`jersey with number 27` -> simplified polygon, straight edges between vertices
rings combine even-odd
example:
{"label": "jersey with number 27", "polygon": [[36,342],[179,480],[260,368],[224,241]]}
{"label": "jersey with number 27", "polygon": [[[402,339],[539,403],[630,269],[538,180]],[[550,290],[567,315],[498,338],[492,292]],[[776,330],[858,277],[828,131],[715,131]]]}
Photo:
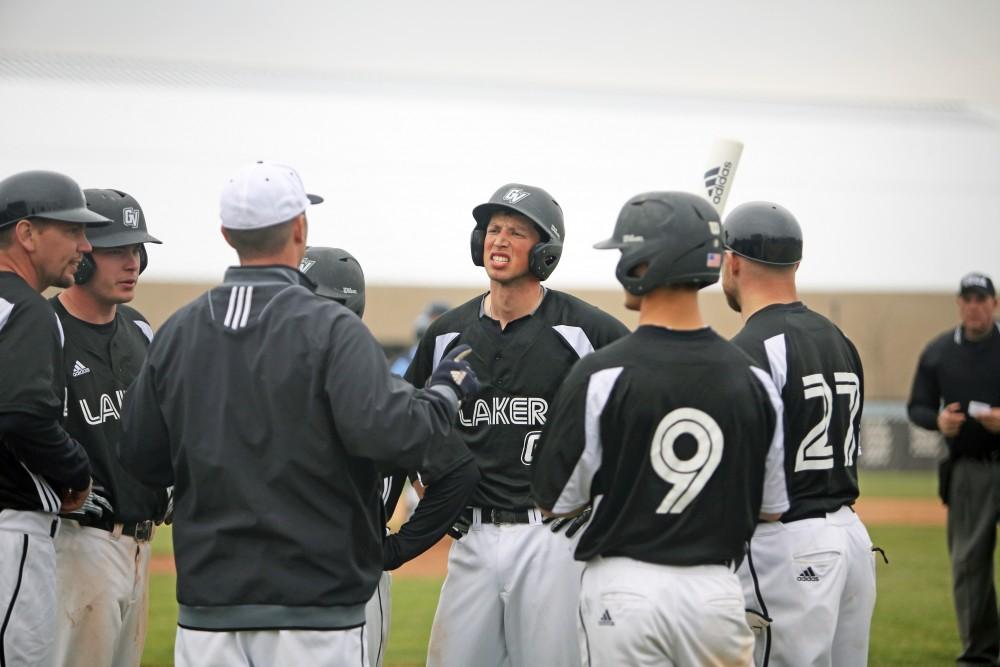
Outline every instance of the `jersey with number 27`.
{"label": "jersey with number 27", "polygon": [[732,342],[745,351],[770,374],[784,401],[786,474],[791,505],[783,520],[792,520],[834,511],[844,505],[852,505],[858,496],[857,463],[864,392],[864,379],[861,361],[856,348],[837,326],[821,315],[810,310],[800,302],[768,306],[752,315]]}
{"label": "jersey with number 27", "polygon": [[572,370],[555,399],[550,419],[537,446],[532,491],[541,508],[566,514],[593,500],[596,509],[575,553],[578,560],[618,556],[659,564],[687,566],[718,563],[741,558],[761,512],[779,513],[788,507],[782,464],[781,404],[769,377],[742,352],[709,328],[679,332],[655,326],[641,326],[631,335],[582,359]]}

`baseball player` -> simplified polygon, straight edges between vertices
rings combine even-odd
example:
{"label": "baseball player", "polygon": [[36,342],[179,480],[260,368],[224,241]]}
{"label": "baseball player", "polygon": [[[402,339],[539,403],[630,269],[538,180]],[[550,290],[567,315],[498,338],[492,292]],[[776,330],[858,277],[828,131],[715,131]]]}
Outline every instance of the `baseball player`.
{"label": "baseball player", "polygon": [[63,332],[54,311],[39,293],[51,286],[69,287],[83,254],[92,250],[85,236],[85,227],[109,224],[106,218],[87,209],[83,193],[73,179],[53,171],[28,171],[0,180],[0,366],[3,379],[0,383],[0,615],[0,665],[51,665],[56,626],[56,566],[53,540],[59,528],[58,511],[73,511],[84,503],[90,488],[90,466],[85,450],[59,424],[64,411]]}
{"label": "baseball player", "polygon": [[794,277],[802,255],[802,231],[791,213],[775,203],[755,202],[739,206],[728,215],[723,231],[727,252],[722,285],[731,308],[738,311],[746,324],[733,341],[770,374],[784,402],[785,468],[791,506],[779,523],[759,525],[750,542],[747,558],[740,570],[748,609],[773,620],[769,627],[761,623],[756,652],[758,666],[831,665],[841,667],[867,664],[869,629],[875,602],[875,573],[871,539],[851,507],[858,496],[857,462],[864,393],[863,369],[856,348],[834,324],[799,302]]}
{"label": "baseball player", "polygon": [[121,433],[121,409],[126,389],[137,374],[152,336],[152,328],[141,314],[124,304],[132,301],[138,279],[148,262],[144,243],[161,243],[148,233],[143,210],[133,197],[117,190],[84,190],[88,208],[113,222],[88,233],[93,251],[84,255],[75,274],[75,284],[50,300],[65,332],[64,363],[67,391],[66,429],[85,447],[91,461],[94,488],[87,503],[76,513],[67,515],[55,542],[58,573],[58,611],[56,662],[61,665],[137,666],[142,658],[148,612],[148,576],[153,520],[162,518],[167,509],[167,491],[142,485],[119,467],[115,448]]}
{"label": "baseball player", "polygon": [[633,334],[583,359],[570,373],[558,392],[539,445],[533,472],[533,494],[544,512],[572,516],[593,503],[593,516],[576,548],[576,558],[587,563],[582,576],[579,615],[582,664],[593,666],[650,665],[705,666],[751,665],[753,636],[745,620],[741,586],[734,569],[759,517],[774,520],[788,507],[782,463],[781,404],[770,378],[702,321],[698,290],[718,281],[722,252],[718,215],[707,201],[688,193],[652,192],[633,196],[622,209],[611,238],[594,246],[622,251],[615,273],[626,292],[626,307],[640,312],[639,327]]}
{"label": "baseball player", "polygon": [[242,167],[224,186],[221,201],[222,235],[237,252],[241,266],[228,268],[224,282],[177,312],[160,328],[125,403],[125,428],[118,452],[124,467],[147,485],[175,487],[173,534],[179,610],[175,655],[176,664],[366,665],[365,605],[373,594],[382,571],[379,465],[419,466],[428,447],[440,446],[451,432],[460,399],[476,393],[476,377],[457,349],[419,391],[390,375],[383,351],[353,311],[313,292],[314,284],[298,270],[307,244],[307,208],[323,199],[306,193],[296,170],[278,163],[260,162]]}
{"label": "baseball player", "polygon": [[[579,359],[628,333],[626,328],[614,318],[572,296],[543,287],[542,282],[557,268],[566,232],[561,207],[544,189],[514,182],[498,189],[488,202],[473,208],[472,262],[485,268],[490,290],[443,315],[430,325],[405,376],[419,387],[457,345],[468,344],[475,349],[469,361],[483,384],[480,397],[462,404],[459,430],[474,456],[483,477],[456,528],[456,535],[466,535],[452,544],[446,577],[430,634],[428,666],[544,665],[551,667],[580,664],[574,629],[580,570],[572,558],[573,542],[547,530],[530,494],[530,467],[551,400],[569,370]],[[425,510],[426,498],[417,506],[411,523]]]}
{"label": "baseball player", "polygon": [[[424,552],[442,538],[458,517],[480,478],[474,459],[458,437],[449,440],[449,446],[429,449],[422,467],[422,480],[427,483],[423,502],[427,503],[423,512],[403,525],[398,533],[386,535],[382,548],[384,570],[375,593],[366,606],[366,636],[371,667],[381,667],[389,634],[391,615],[391,577],[389,572]],[[316,293],[341,303],[362,318],[365,305],[365,284],[362,270],[356,259],[347,251],[337,248],[309,247],[299,269],[316,283]],[[382,476],[382,508],[380,527],[384,527],[394,512],[403,490],[407,474],[404,469]]]}

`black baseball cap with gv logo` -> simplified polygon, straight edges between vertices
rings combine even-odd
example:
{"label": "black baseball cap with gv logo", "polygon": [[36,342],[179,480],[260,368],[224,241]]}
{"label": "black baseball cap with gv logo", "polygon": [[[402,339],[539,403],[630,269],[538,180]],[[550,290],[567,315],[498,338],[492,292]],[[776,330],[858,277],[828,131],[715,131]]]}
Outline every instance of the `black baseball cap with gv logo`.
{"label": "black baseball cap with gv logo", "polygon": [[972,272],[962,277],[960,283],[959,296],[965,296],[971,294],[981,294],[990,297],[995,297],[996,294],[994,284],[990,277],[982,273]]}

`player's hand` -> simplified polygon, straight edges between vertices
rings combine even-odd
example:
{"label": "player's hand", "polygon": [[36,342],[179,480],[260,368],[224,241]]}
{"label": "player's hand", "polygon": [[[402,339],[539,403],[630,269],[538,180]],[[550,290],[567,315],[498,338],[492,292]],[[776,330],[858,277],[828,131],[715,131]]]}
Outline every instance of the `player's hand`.
{"label": "player's hand", "polygon": [[751,630],[756,634],[764,630],[772,623],[772,619],[754,610],[746,609],[745,614],[746,621]]}
{"label": "player's hand", "polygon": [[457,540],[460,539],[468,533],[471,525],[471,519],[464,510],[452,527],[447,532],[448,535]]}
{"label": "player's hand", "polygon": [[1000,433],[1000,407],[992,407],[989,413],[981,414],[975,417],[983,426],[988,431],[995,434]]}
{"label": "player's hand", "polygon": [[85,498],[83,503],[75,510],[69,513],[70,516],[82,518],[89,517],[96,519],[101,519],[106,513],[110,515],[114,513],[114,509],[109,497],[110,495],[106,489],[100,485],[96,484],[92,484],[90,491]]}
{"label": "player's hand", "polygon": [[443,385],[453,390],[460,401],[473,397],[480,391],[480,385],[477,376],[465,359],[472,351],[470,346],[464,344],[457,346],[444,356],[427,382],[427,386]]}
{"label": "player's hand", "polygon": [[170,486],[166,488],[166,496],[167,500],[165,509],[163,515],[158,523],[169,525],[172,523],[174,508],[174,486]]}
{"label": "player's hand", "polygon": [[592,513],[592,505],[587,505],[584,510],[575,516],[563,517],[550,517],[543,520],[543,523],[550,525],[550,528],[553,533],[557,533],[565,528],[565,537],[571,538],[590,520]]}
{"label": "player's hand", "polygon": [[937,424],[940,431],[945,437],[955,437],[959,432],[963,423],[966,419],[966,415],[960,411],[960,403],[954,402],[945,406],[938,415],[937,420]]}
{"label": "player's hand", "polygon": [[61,502],[60,513],[70,513],[75,511],[82,507],[91,491],[92,482],[89,482],[87,488],[81,490],[67,489],[61,492],[60,497]]}

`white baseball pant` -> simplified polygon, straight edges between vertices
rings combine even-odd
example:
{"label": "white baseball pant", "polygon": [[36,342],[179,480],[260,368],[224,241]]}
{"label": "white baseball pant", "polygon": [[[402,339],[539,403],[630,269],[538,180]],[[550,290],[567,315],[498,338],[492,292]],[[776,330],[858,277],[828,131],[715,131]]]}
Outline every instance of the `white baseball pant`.
{"label": "white baseball pant", "polygon": [[433,623],[428,650],[427,667],[567,667],[580,665],[579,647],[575,633],[581,563],[572,558],[580,533],[569,539],[562,533],[554,534],[543,524],[540,511],[532,509],[532,524],[482,524],[476,511],[468,534],[453,543],[449,554],[448,571]]}
{"label": "white baseball pant", "polygon": [[773,619],[770,627],[757,635],[755,658],[757,667],[862,667],[867,665],[870,627],[876,596],[875,567],[871,540],[862,522],[848,506],[822,517],[785,523],[775,522],[758,524],[750,543],[750,550],[739,571],[747,607]]}
{"label": "white baseball pant", "polygon": [[175,667],[223,667],[273,665],[335,665],[339,667],[369,667],[364,631],[362,627],[343,630],[276,630],[216,632],[193,630],[178,627],[175,643]]}
{"label": "white baseball pant", "polygon": [[56,663],[65,667],[99,665],[110,667],[136,667],[140,664],[147,630],[149,598],[149,581],[148,574],[151,551],[150,542],[138,542],[132,537],[116,534],[97,528],[80,526],[77,521],[65,520],[55,541],[57,568],[57,600]]}
{"label": "white baseball pant", "polygon": [[59,519],[52,513],[3,509],[0,513],[0,612],[3,624],[0,628],[0,662],[9,666],[46,667],[53,664],[55,635],[56,598],[56,559],[52,536],[58,529]]}
{"label": "white baseball pant", "polygon": [[579,611],[581,651],[585,667],[657,666],[662,667],[749,667],[752,663],[753,636],[746,623],[740,582],[732,569],[723,565],[708,565],[683,567],[654,564],[621,557],[595,559],[588,562],[583,573]]}
{"label": "white baseball pant", "polygon": [[389,572],[383,571],[375,592],[366,605],[365,612],[365,632],[369,659],[371,667],[382,667],[389,634],[391,618],[391,576]]}

